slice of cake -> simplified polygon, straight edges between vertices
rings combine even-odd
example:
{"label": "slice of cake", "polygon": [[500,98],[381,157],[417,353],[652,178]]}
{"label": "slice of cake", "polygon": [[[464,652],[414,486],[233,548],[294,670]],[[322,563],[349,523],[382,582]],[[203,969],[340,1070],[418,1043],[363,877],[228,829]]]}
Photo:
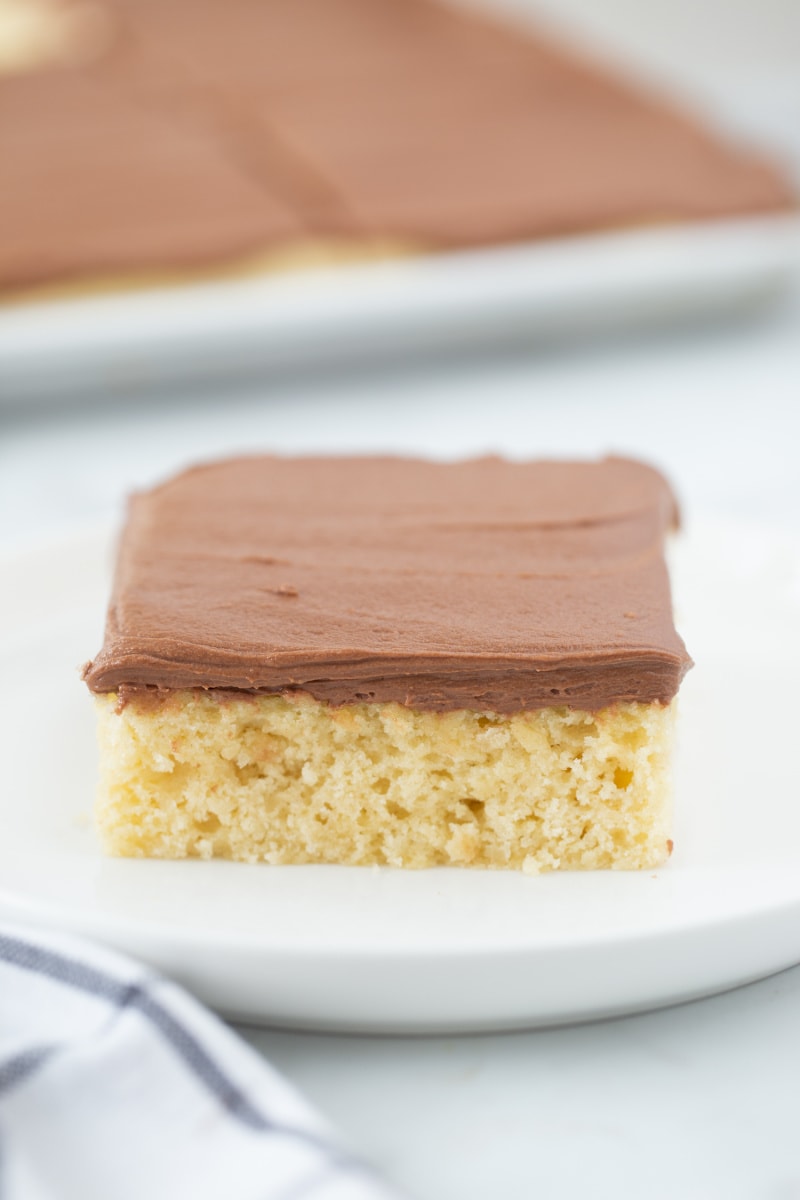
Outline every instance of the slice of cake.
{"label": "slice of cake", "polygon": [[261,456],[199,466],[134,499],[121,544],[103,650],[83,673],[97,700],[101,761],[97,822],[106,850],[121,855],[221,857],[273,863],[327,862],[421,867],[450,864],[547,870],[561,868],[651,868],[668,858],[670,842],[670,749],[675,694],[691,661],[673,625],[663,542],[678,513],[666,479],[647,465],[617,457],[594,462],[511,462],[492,457],[448,464],[395,458],[284,459]]}

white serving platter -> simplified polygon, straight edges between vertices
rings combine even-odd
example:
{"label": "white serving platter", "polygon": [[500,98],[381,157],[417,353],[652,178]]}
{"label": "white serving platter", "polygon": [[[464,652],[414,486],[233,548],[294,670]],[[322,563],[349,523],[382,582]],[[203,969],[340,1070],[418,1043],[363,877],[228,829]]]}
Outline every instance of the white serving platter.
{"label": "white serving platter", "polygon": [[4,777],[0,797],[0,917],[86,934],[155,964],[228,1016],[283,1026],[352,1031],[429,1032],[520,1028],[609,1016],[699,997],[772,973],[800,961],[800,790],[796,762],[796,682],[800,669],[800,547],[787,538],[757,527],[697,522],[677,548],[674,567],[681,624],[697,664],[683,691],[677,776],[675,854],[667,867],[650,873],[568,873],[531,877],[512,872],[248,866],[221,862],[167,862],[107,859],[100,854],[89,820],[96,777],[92,709],[76,668],[99,646],[109,567],[109,534],[94,532],[16,554],[1,564],[0,653]]}
{"label": "white serving platter", "polygon": [[697,319],[762,300],[788,280],[800,262],[800,218],[781,216],[597,234],[529,244],[213,282],[0,306],[0,404],[18,405],[40,397],[52,402],[204,379],[325,368],[349,362],[469,347],[517,344],[657,322]]}

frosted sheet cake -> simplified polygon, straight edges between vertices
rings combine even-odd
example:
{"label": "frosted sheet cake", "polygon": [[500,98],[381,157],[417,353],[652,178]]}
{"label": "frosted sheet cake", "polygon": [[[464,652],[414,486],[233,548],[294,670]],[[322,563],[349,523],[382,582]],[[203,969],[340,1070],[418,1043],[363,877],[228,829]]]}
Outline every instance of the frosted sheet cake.
{"label": "frosted sheet cake", "polygon": [[670,854],[670,757],[675,697],[690,660],[673,624],[663,541],[678,516],[671,488],[657,471],[633,460],[508,462],[495,457],[448,464],[397,458],[254,458],[197,466],[133,500],[120,548],[103,649],[83,670],[98,712],[101,776],[96,822],[109,853],[134,856],[225,858],[273,863],[387,864],[405,867],[464,865],[539,870],[655,867]]}
{"label": "frosted sheet cake", "polygon": [[0,288],[13,297],[47,288],[163,282],[222,271],[272,270],[321,262],[424,253],[609,229],[786,211],[795,206],[793,190],[780,171],[752,152],[706,130],[662,100],[544,38],[459,6],[412,0],[11,0],[24,13],[74,14],[71,53],[0,65]]}

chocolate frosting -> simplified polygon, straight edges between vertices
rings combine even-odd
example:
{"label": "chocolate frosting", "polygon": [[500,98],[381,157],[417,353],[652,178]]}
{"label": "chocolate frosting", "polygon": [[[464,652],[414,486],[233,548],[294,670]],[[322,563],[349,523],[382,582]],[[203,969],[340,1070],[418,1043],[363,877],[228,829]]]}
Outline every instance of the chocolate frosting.
{"label": "chocolate frosting", "polygon": [[705,131],[664,102],[538,37],[429,0],[107,0],[113,34],[103,55],[82,66],[52,67],[0,80],[0,286],[17,288],[54,280],[128,272],[204,267],[304,240],[334,238],[357,246],[374,238],[421,250],[476,245],[622,226],[785,210],[797,205],[791,186],[777,168]]}
{"label": "chocolate frosting", "polygon": [[258,458],[232,460],[196,467],[133,499],[120,549],[103,650],[83,671],[91,690],[157,698],[162,692],[192,687],[264,693],[302,691],[329,703],[394,701],[429,711],[467,708],[508,713],[559,704],[594,711],[619,701],[669,702],[691,662],[672,622],[669,582],[663,555],[665,533],[678,520],[674,497],[662,474],[643,464],[618,457],[592,462],[512,462],[492,457],[448,464],[397,458]]}
{"label": "chocolate frosting", "polygon": [[99,70],[63,68],[57,71],[0,80],[0,285],[24,286],[84,276],[159,268],[191,269],[201,261],[245,256],[257,245],[302,240],[305,227],[290,205],[264,182],[255,182],[225,155],[220,137],[194,123],[176,121],[158,107],[147,107],[107,81]]}

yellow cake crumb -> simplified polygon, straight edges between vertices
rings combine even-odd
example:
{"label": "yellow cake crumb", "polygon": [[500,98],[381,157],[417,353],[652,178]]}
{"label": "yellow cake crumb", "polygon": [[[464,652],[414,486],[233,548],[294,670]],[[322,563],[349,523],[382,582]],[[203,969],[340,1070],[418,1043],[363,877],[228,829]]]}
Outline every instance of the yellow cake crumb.
{"label": "yellow cake crumb", "polygon": [[0,0],[0,75],[21,73],[54,64],[79,64],[91,61],[106,49],[112,38],[112,16],[107,6],[92,0],[72,0],[67,4],[54,0]]}
{"label": "yellow cake crumb", "polygon": [[225,699],[200,691],[183,691],[160,703],[131,701],[120,707],[114,694],[99,696],[100,788],[95,815],[106,851],[125,856],[225,858],[251,862],[372,864],[417,868],[443,865],[523,869],[528,874],[560,869],[651,868],[665,862],[671,849],[669,767],[675,705],[621,703],[595,713],[561,707],[508,715],[461,710],[442,713],[421,712],[394,703],[329,706],[305,695]]}

